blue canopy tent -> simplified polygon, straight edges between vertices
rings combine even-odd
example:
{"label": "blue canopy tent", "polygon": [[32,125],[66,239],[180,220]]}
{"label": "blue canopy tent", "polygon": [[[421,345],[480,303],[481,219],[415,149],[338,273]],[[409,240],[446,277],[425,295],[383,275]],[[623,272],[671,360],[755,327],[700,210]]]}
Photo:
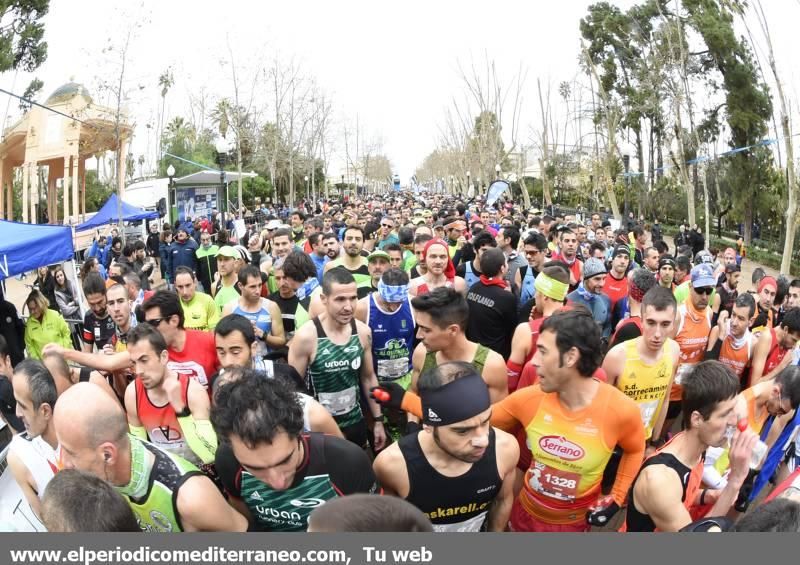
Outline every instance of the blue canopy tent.
{"label": "blue canopy tent", "polygon": [[[118,198],[116,194],[112,194],[108,200],[96,214],[89,220],[75,227],[76,231],[83,231],[96,228],[100,226],[112,223],[116,223],[119,221],[118,208]],[[122,216],[122,220],[129,222],[144,220],[155,219],[159,217],[158,211],[146,211],[121,201]]]}
{"label": "blue canopy tent", "polygon": [[41,266],[48,265],[72,259],[74,253],[72,230],[69,226],[31,224],[0,220],[0,280],[33,270]]}

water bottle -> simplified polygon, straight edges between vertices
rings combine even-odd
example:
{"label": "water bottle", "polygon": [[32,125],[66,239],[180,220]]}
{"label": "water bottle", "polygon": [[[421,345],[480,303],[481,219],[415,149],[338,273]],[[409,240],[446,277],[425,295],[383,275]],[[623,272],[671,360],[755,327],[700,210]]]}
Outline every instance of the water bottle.
{"label": "water bottle", "polygon": [[[760,438],[752,450],[750,464],[750,470],[757,470],[761,465],[768,452],[768,447]],[[725,433],[729,449],[735,432],[736,427],[743,433],[748,427],[747,419],[743,418],[737,423],[737,426],[727,426]]]}

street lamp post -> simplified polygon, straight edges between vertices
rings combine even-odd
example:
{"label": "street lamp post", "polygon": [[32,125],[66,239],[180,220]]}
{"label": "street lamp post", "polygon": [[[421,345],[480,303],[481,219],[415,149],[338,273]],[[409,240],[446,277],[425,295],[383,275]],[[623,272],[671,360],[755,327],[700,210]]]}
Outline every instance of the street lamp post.
{"label": "street lamp post", "polygon": [[500,164],[497,164],[495,167],[496,179],[494,180],[499,180],[501,176],[501,168]]}
{"label": "street lamp post", "polygon": [[623,156],[623,161],[625,176],[624,201],[624,221],[627,221],[629,212],[629,207],[628,194],[630,186],[630,155],[626,153]]}
{"label": "street lamp post", "polygon": [[450,184],[450,193],[453,194],[455,193],[454,176],[452,175],[449,176]]}
{"label": "street lamp post", "polygon": [[304,178],[304,179],[306,186],[306,198],[310,197],[309,196],[309,178],[307,174]]}
{"label": "street lamp post", "polygon": [[167,175],[169,179],[169,202],[168,204],[169,210],[168,214],[170,223],[174,221],[176,216],[175,212],[177,205],[177,201],[174,181],[174,177],[176,172],[174,167],[171,163],[167,169]]}
{"label": "street lamp post", "polygon": [[470,171],[467,171],[466,173],[467,185],[467,196],[469,195],[469,191],[471,187],[470,180],[471,175]]}
{"label": "street lamp post", "polygon": [[217,163],[220,169],[220,185],[217,196],[217,205],[218,209],[222,215],[222,220],[221,225],[223,225],[226,219],[225,215],[228,209],[226,189],[226,173],[223,167],[227,162],[229,152],[231,147],[229,143],[224,137],[220,136],[215,143],[215,148],[217,155]]}

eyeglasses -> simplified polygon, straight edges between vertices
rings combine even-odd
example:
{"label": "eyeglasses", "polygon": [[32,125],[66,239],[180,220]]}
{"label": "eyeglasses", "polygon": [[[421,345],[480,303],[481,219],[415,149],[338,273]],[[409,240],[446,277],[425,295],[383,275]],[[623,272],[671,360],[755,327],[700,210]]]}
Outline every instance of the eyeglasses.
{"label": "eyeglasses", "polygon": [[714,292],[714,288],[712,287],[700,287],[698,288],[693,288],[693,289],[697,294],[706,295],[710,295]]}
{"label": "eyeglasses", "polygon": [[526,250],[525,253],[526,256],[533,256],[538,255],[541,251],[537,249],[535,250]]}
{"label": "eyeglasses", "polygon": [[384,227],[391,228],[394,226],[391,224],[382,223],[381,226]]}
{"label": "eyeglasses", "polygon": [[789,411],[784,408],[783,403],[782,396],[782,392],[779,388],[779,399],[778,408],[775,415],[780,416],[786,415]]}
{"label": "eyeglasses", "polygon": [[171,317],[162,317],[158,318],[146,319],[143,322],[155,328],[157,328],[160,324],[162,322],[169,319]]}

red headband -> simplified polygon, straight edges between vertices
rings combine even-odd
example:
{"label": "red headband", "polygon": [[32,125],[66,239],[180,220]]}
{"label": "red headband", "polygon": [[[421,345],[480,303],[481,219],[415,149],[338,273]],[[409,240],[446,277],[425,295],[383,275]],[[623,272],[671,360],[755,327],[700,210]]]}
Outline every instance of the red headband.
{"label": "red headband", "polygon": [[777,282],[774,278],[770,276],[766,276],[759,282],[758,289],[758,294],[763,290],[763,288],[769,285],[773,286],[777,292]]}
{"label": "red headband", "polygon": [[439,245],[443,246],[447,255],[447,264],[444,271],[444,274],[447,279],[453,279],[456,273],[455,268],[449,253],[449,247],[443,240],[436,238],[428,241],[424,248],[423,255],[423,261],[427,262],[427,256],[429,248],[433,245]]}

